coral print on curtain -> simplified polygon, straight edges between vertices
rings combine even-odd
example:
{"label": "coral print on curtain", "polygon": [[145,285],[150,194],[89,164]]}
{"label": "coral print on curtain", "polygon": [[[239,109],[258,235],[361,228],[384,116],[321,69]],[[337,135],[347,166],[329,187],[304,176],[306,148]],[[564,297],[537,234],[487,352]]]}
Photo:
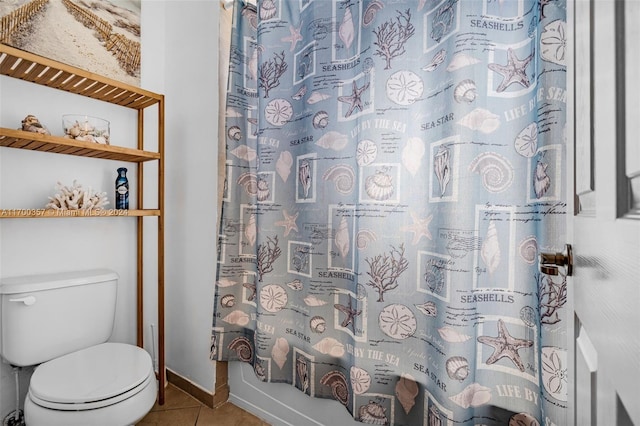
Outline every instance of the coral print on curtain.
{"label": "coral print on curtain", "polygon": [[385,425],[564,425],[567,400],[566,276],[545,276],[538,271],[538,251],[562,251],[565,238],[565,3],[561,0],[261,0],[256,7],[238,0],[235,5],[226,112],[226,180],[219,238],[219,255],[211,359],[248,361],[263,382],[287,382],[309,396],[336,399],[361,423]]}

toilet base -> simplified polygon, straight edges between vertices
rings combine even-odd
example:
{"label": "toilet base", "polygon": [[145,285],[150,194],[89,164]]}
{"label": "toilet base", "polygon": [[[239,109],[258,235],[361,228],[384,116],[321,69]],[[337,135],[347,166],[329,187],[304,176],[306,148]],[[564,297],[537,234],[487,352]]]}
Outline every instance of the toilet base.
{"label": "toilet base", "polygon": [[49,409],[35,404],[28,395],[25,401],[24,412],[27,426],[128,426],[133,425],[145,417],[155,403],[157,395],[157,384],[155,378],[139,392],[126,400],[112,405],[95,409],[78,411],[66,411]]}

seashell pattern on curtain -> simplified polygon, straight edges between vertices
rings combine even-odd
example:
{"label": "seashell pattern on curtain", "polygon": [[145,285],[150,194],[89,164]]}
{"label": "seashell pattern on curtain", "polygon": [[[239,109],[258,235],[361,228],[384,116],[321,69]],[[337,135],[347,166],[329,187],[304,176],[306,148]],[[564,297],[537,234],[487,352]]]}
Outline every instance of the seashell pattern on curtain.
{"label": "seashell pattern on curtain", "polygon": [[250,362],[258,378],[268,382],[287,382],[309,396],[336,399],[358,422],[386,425],[565,425],[567,404],[566,277],[540,275],[536,260],[539,251],[562,251],[565,238],[566,205],[565,170],[566,76],[565,0],[262,0],[256,6],[236,0],[225,116],[226,173],[220,226],[211,359]]}

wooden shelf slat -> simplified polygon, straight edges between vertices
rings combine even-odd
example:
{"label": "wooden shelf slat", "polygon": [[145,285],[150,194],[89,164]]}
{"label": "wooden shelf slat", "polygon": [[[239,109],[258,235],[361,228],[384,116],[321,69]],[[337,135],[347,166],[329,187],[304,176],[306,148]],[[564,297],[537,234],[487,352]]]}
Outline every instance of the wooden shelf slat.
{"label": "wooden shelf slat", "polygon": [[160,154],[156,152],[145,151],[111,145],[105,145],[83,141],[78,141],[73,139],[5,128],[0,128],[0,146],[7,147],[80,156],[123,161],[128,162],[142,162],[160,159]]}
{"label": "wooden shelf slat", "polygon": [[158,209],[119,210],[115,209],[103,209],[84,211],[86,210],[58,210],[39,208],[29,208],[25,209],[0,209],[0,219],[39,218],[61,218],[94,217],[133,217],[156,216],[160,216],[160,210]]}
{"label": "wooden shelf slat", "polygon": [[[139,110],[160,102],[163,96],[158,94],[102,76],[97,75],[88,71],[28,52],[5,45],[0,43],[0,74],[36,83],[42,85],[77,94],[119,105]],[[86,88],[94,81],[100,82],[89,89]],[[43,72],[48,67],[49,69]]]}

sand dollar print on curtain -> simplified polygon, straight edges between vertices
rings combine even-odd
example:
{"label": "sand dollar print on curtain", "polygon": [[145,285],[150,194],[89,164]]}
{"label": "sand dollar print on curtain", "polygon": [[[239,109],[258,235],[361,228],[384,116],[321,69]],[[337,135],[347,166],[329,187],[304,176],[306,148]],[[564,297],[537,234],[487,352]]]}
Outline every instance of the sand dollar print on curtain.
{"label": "sand dollar print on curtain", "polygon": [[220,225],[218,270],[212,338],[212,359],[250,362],[261,381],[289,383],[311,397],[334,398],[362,423],[392,425],[563,425],[567,399],[567,360],[565,324],[566,281],[562,275],[551,277],[537,272],[539,250],[561,250],[565,239],[565,6],[563,1],[442,0],[389,1],[381,0],[261,0],[256,7],[238,0],[235,5],[225,126],[227,153],[223,213]]}

